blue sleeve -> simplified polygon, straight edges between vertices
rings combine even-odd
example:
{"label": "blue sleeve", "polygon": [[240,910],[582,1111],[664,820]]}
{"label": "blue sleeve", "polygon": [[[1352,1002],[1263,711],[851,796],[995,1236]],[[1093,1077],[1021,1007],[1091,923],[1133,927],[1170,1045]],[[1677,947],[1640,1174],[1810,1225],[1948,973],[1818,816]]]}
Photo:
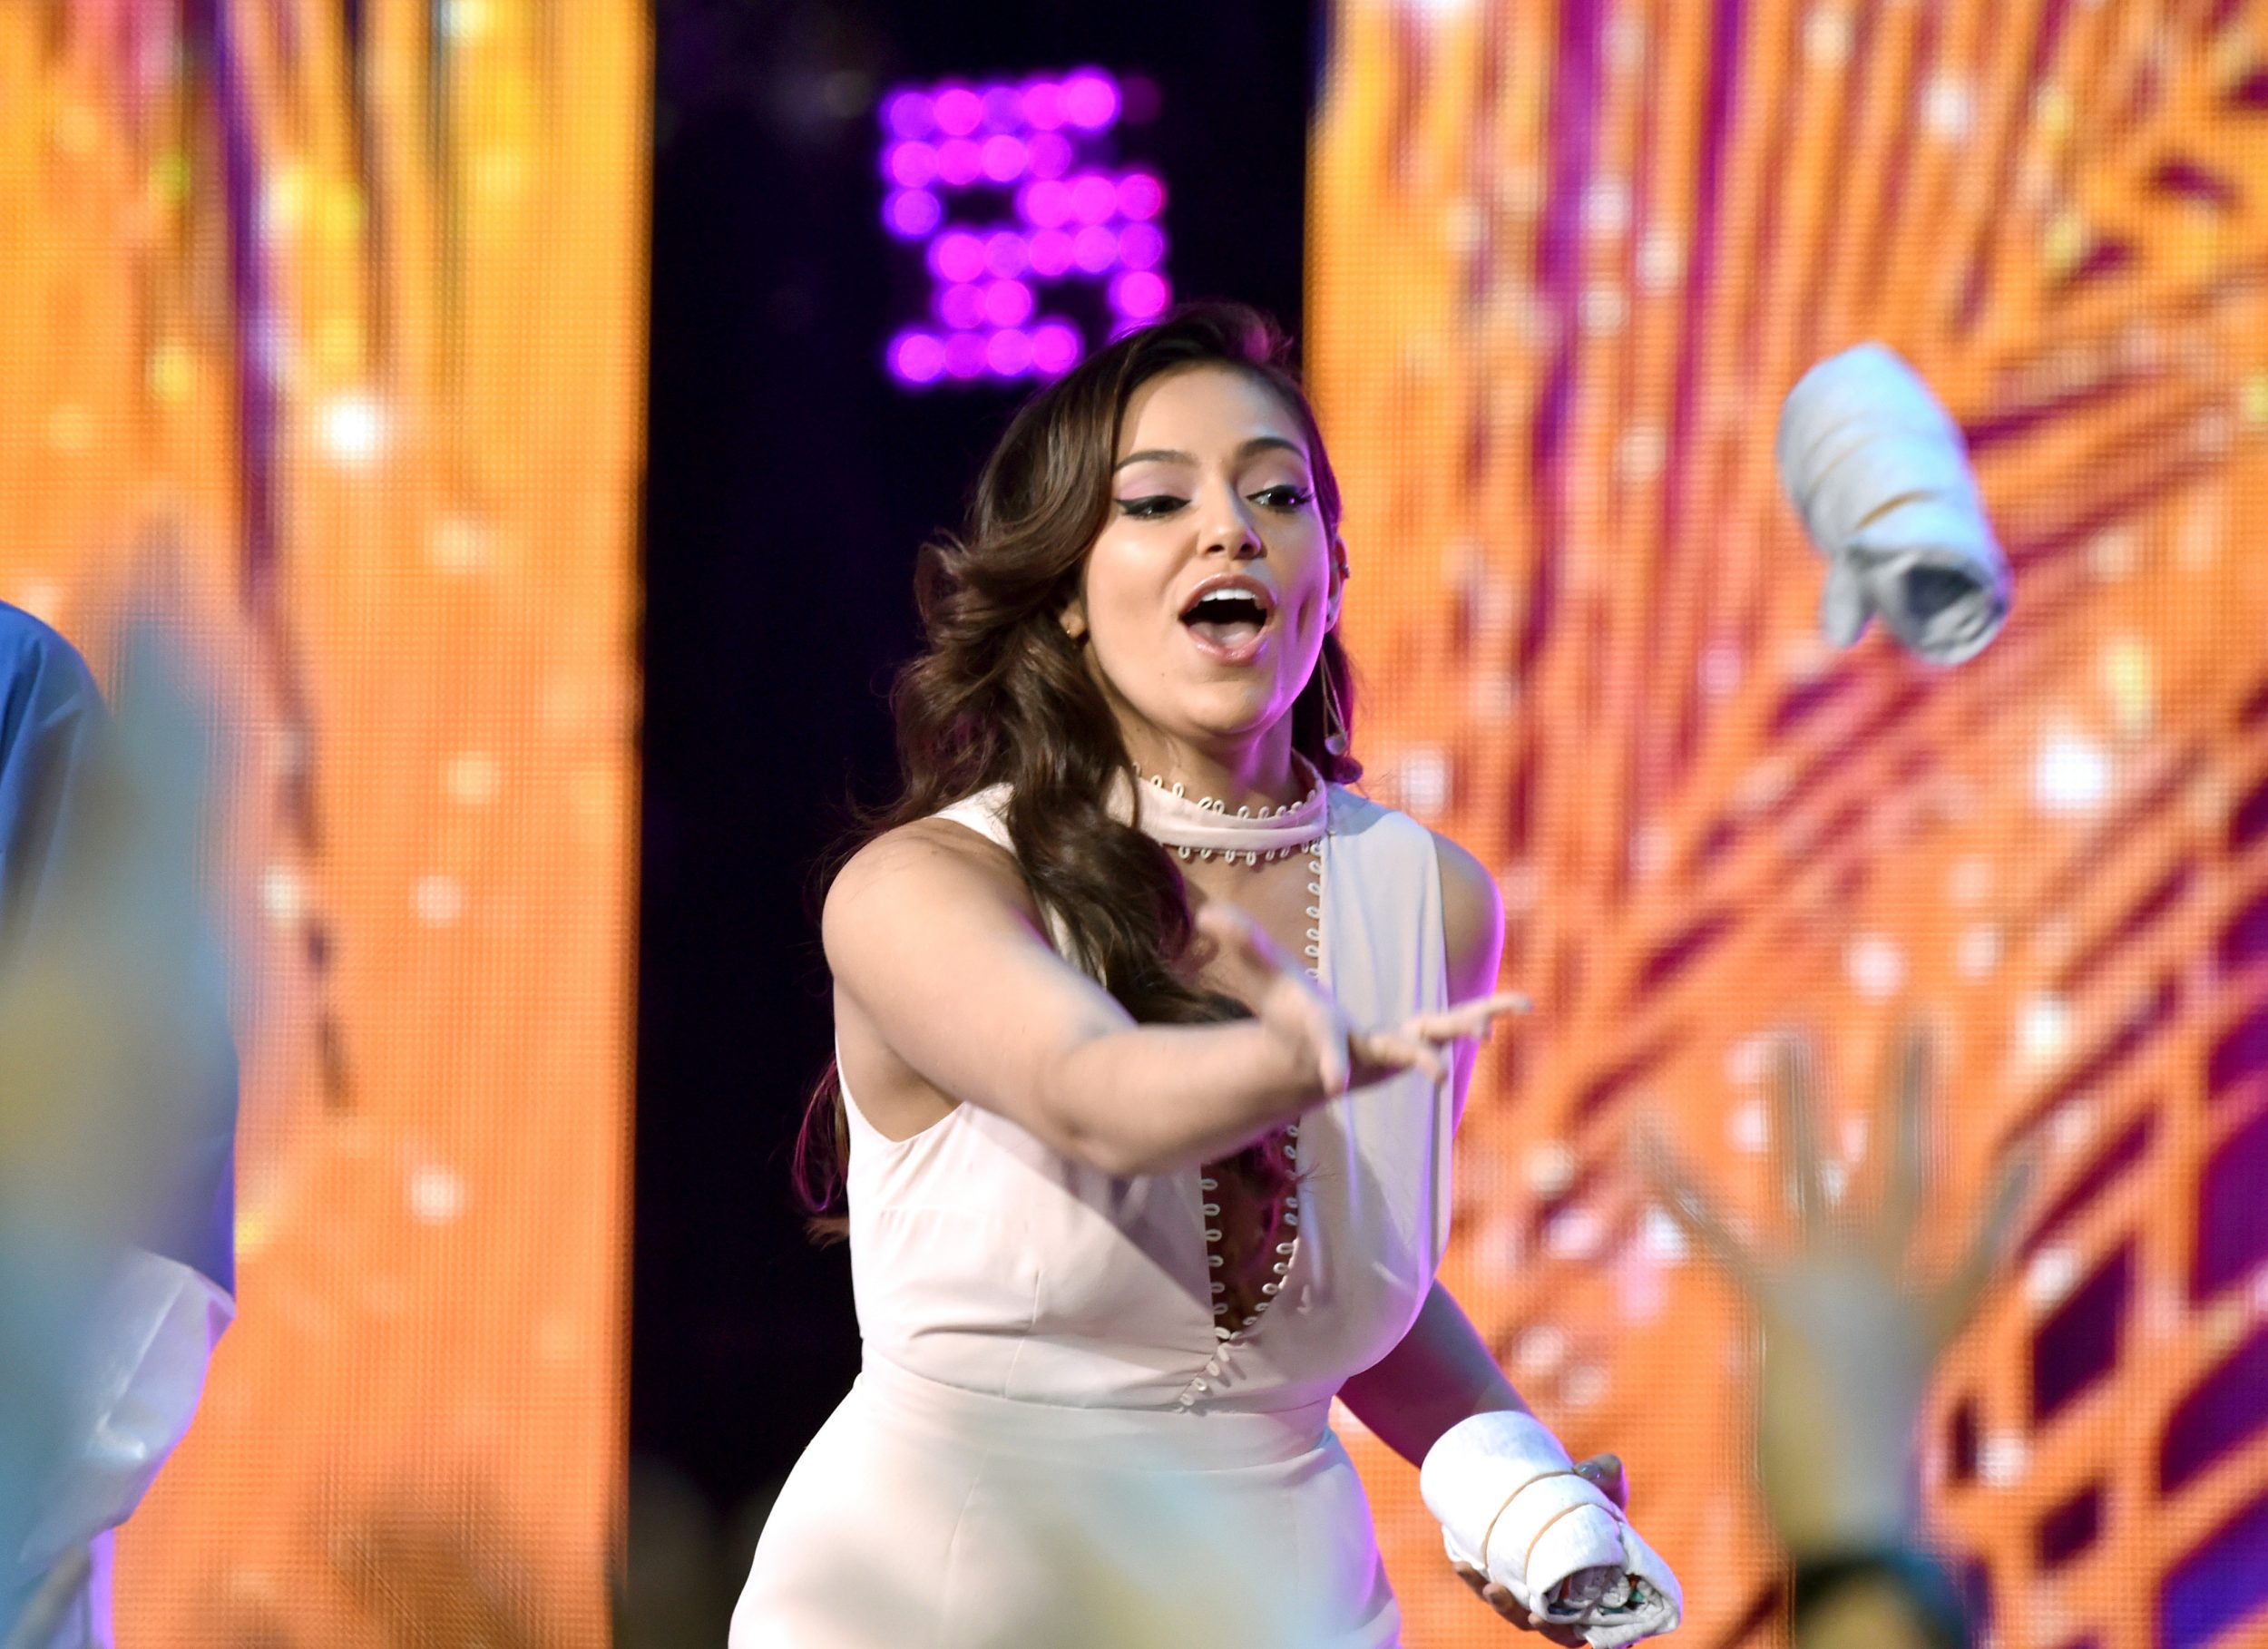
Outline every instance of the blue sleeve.
{"label": "blue sleeve", "polygon": [[[38,946],[64,878],[64,861],[76,838],[75,814],[110,740],[108,708],[83,659],[64,638],[27,613],[0,602],[0,976]],[[184,1149],[151,1206],[140,1245],[191,1266],[233,1293],[233,1149],[239,1091],[234,1046],[223,1034],[216,1055],[201,1068],[188,1068],[179,1099]],[[210,971],[211,1011],[226,1019],[218,947],[209,944],[196,967]]]}

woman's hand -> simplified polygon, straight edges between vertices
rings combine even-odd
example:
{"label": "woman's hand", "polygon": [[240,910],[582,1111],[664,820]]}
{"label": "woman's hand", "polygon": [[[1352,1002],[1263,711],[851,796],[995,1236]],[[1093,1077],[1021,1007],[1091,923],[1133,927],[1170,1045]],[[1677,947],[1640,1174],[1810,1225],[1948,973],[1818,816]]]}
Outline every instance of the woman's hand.
{"label": "woman's hand", "polygon": [[1336,1095],[1416,1068],[1438,1084],[1450,1073],[1449,1051],[1459,1040],[1485,1040],[1497,1018],[1530,1010],[1528,999],[1518,993],[1498,993],[1436,1012],[1414,1016],[1394,1028],[1358,1030],[1350,1026],[1335,1001],[1245,912],[1221,900],[1212,900],[1197,912],[1196,927],[1214,947],[1224,985],[1253,1010],[1256,1018],[1296,1059],[1312,1064],[1326,1094]]}
{"label": "woman's hand", "polygon": [[[1507,1620],[1523,1629],[1536,1633],[1549,1642],[1575,1648],[1587,1643],[1579,1628],[1540,1621],[1521,1605],[1508,1589],[1491,1581],[1479,1570],[1452,1561],[1452,1569],[1471,1590]],[[1618,1458],[1609,1453],[1589,1458],[1577,1464],[1574,1470],[1592,1482],[1613,1501],[1618,1509],[1627,1509],[1628,1495],[1627,1478]]]}

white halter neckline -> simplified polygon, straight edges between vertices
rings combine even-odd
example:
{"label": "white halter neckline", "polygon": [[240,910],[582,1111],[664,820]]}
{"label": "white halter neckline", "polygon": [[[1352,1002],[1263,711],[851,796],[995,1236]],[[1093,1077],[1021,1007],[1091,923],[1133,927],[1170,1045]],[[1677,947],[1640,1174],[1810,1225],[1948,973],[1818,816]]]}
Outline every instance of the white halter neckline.
{"label": "white halter neckline", "polygon": [[1328,787],[1311,765],[1295,753],[1294,760],[1311,785],[1302,801],[1255,812],[1246,805],[1231,814],[1223,803],[1208,796],[1190,798],[1184,785],[1148,776],[1141,785],[1137,816],[1129,821],[1162,844],[1175,849],[1183,859],[1243,858],[1247,864],[1286,857],[1310,847],[1327,832]]}

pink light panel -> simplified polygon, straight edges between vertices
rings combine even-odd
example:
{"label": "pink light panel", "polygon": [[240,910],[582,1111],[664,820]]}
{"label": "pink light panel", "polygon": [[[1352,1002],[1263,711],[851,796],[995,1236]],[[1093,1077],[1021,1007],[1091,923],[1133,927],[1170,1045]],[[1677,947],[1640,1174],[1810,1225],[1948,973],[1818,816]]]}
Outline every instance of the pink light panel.
{"label": "pink light panel", "polygon": [[897,333],[885,353],[889,373],[909,386],[1059,376],[1083,354],[1084,339],[1076,321],[1041,311],[1047,299],[1076,282],[1101,288],[1114,333],[1154,318],[1171,303],[1160,219],[1168,198],[1162,181],[1149,171],[1115,167],[1100,141],[1116,127],[1124,102],[1119,83],[1105,71],[1084,68],[1059,77],[902,88],[884,99],[881,111],[884,227],[895,239],[920,245],[933,283],[926,317]]}

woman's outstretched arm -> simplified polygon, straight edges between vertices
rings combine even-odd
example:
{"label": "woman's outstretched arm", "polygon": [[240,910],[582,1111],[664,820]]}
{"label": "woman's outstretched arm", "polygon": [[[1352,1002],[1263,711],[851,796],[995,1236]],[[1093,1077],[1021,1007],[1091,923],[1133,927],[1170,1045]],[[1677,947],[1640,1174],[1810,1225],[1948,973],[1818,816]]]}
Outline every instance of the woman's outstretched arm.
{"label": "woman's outstretched arm", "polygon": [[1225,1156],[1342,1090],[1413,1065],[1446,1070],[1447,1047],[1477,1034],[1510,1003],[1482,1003],[1390,1029],[1352,1031],[1329,998],[1241,914],[1209,905],[1201,924],[1207,941],[1220,947],[1227,981],[1256,1017],[1215,1026],[1138,1026],[1114,998],[1053,952],[1012,855],[954,823],[925,820],[891,832],[858,853],[833,884],[823,913],[822,932],[836,981],[838,1030],[846,1064],[1006,1116],[1061,1153],[1113,1174],[1131,1176],[1184,1169]]}

